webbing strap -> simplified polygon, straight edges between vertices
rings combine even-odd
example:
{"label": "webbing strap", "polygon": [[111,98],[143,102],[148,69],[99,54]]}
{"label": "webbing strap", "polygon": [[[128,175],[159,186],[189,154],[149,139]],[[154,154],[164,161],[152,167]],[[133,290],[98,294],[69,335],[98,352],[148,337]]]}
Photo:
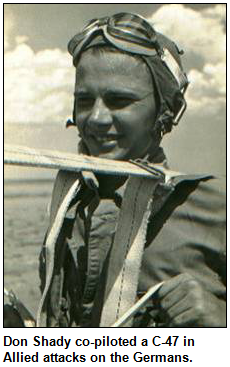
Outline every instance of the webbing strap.
{"label": "webbing strap", "polygon": [[37,314],[37,321],[36,326],[39,327],[46,326],[44,307],[46,298],[52,279],[54,267],[55,257],[55,247],[59,233],[61,228],[68,208],[70,203],[76,194],[79,182],[75,174],[71,172],[60,171],[56,181],[56,185],[54,189],[52,200],[52,209],[55,208],[56,214],[55,216],[51,211],[51,218],[50,229],[49,229],[45,244],[46,256],[46,282],[45,286],[39,306]]}
{"label": "webbing strap", "polygon": [[[112,326],[135,302],[138,283],[139,274],[146,236],[147,227],[149,216],[151,212],[150,206],[154,191],[161,178],[153,179],[130,177],[126,188],[119,217],[118,224],[109,262],[105,292],[105,299],[100,322],[100,327]],[[132,320],[124,324],[123,327],[131,326]]]}

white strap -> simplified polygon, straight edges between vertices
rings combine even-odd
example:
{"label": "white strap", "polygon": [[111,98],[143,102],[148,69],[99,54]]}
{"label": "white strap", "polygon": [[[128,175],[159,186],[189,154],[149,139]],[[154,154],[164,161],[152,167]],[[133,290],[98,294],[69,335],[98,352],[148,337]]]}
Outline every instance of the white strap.
{"label": "white strap", "polygon": [[185,75],[182,71],[180,67],[174,58],[168,50],[164,48],[163,50],[164,52],[162,56],[161,57],[162,60],[167,66],[177,81],[179,86],[180,90],[188,83],[187,79]]}
{"label": "white strap", "polygon": [[[152,179],[131,177],[128,182],[125,192],[119,217],[118,224],[109,262],[106,285],[104,306],[102,312],[100,326],[105,327],[113,325],[135,302],[141,263],[146,236],[148,220],[151,212],[150,207],[153,193],[160,179]],[[122,326],[131,326],[132,320]]]}
{"label": "white strap", "polygon": [[[46,326],[46,323],[44,319],[45,315],[42,314],[44,304],[51,282],[53,274],[54,266],[55,248],[56,242],[66,214],[68,208],[70,203],[76,194],[79,183],[75,176],[70,172],[61,172],[61,178],[59,174],[58,187],[62,188],[61,193],[59,190],[59,195],[55,191],[53,198],[55,201],[52,205],[58,207],[59,207],[55,216],[52,223],[45,243],[46,257],[46,282],[45,286],[39,306],[37,314],[37,320],[36,327]],[[67,188],[67,192],[66,193],[65,188]],[[58,199],[58,202],[55,200]]]}

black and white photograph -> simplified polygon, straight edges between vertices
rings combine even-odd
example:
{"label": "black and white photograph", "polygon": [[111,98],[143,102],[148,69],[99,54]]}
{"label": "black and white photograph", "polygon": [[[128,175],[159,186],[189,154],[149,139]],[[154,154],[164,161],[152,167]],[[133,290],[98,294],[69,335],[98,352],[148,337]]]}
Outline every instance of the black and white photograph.
{"label": "black and white photograph", "polygon": [[226,4],[193,4],[117,3],[107,4],[4,3],[4,273],[4,328],[226,328],[226,96]]}

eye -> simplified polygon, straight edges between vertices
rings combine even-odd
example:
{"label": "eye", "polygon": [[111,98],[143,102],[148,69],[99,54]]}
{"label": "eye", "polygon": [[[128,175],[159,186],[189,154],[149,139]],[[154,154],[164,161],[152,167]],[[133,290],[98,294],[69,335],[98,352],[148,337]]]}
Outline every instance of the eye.
{"label": "eye", "polygon": [[76,106],[77,108],[81,108],[84,109],[93,107],[95,101],[93,97],[89,95],[77,95],[76,98]]}
{"label": "eye", "polygon": [[109,108],[114,109],[121,109],[126,107],[130,105],[136,101],[132,98],[127,96],[119,95],[113,95],[106,97],[106,104]]}

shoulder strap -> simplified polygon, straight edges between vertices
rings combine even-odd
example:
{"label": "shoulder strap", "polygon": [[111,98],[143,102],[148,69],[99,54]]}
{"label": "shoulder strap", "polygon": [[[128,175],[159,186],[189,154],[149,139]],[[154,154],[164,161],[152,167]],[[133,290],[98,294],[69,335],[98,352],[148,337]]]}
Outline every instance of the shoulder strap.
{"label": "shoulder strap", "polygon": [[56,242],[64,221],[64,219],[70,203],[75,196],[77,192],[79,184],[78,179],[78,174],[68,171],[59,171],[55,183],[52,196],[51,206],[50,221],[45,243],[46,273],[46,281],[44,289],[37,313],[37,321],[36,326],[39,327],[46,326],[45,313],[45,308],[46,298],[49,290],[53,275],[54,266],[55,248]]}
{"label": "shoulder strap", "polygon": [[[141,262],[145,241],[148,221],[150,213],[150,206],[154,191],[161,178],[152,179],[146,178],[130,177],[125,192],[120,213],[115,237],[110,254],[105,292],[105,300],[102,312],[100,326],[103,327],[110,326],[132,306],[135,301]],[[124,325],[125,327],[130,326],[130,322]]]}

